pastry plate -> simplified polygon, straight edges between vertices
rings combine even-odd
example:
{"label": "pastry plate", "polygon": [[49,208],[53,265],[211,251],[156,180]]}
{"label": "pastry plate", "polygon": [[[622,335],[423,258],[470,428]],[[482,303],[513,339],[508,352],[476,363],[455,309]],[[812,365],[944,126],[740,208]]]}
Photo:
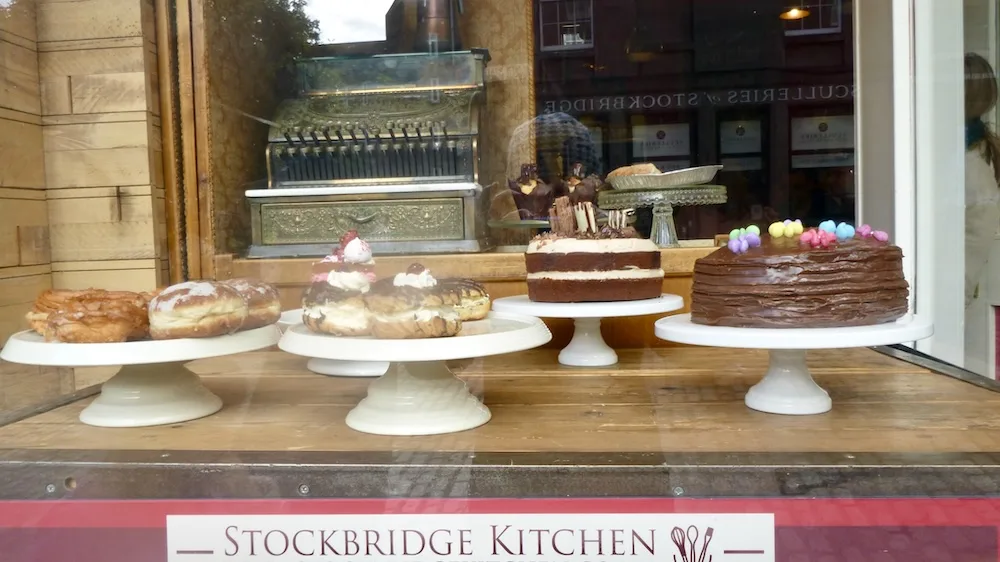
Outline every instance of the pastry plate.
{"label": "pastry plate", "polygon": [[272,346],[278,342],[280,334],[277,324],[229,335],[212,338],[198,338],[163,340],[152,340],[116,343],[63,343],[47,342],[34,331],[24,331],[12,335],[0,352],[0,359],[15,363],[44,366],[106,366],[168,363],[222,356],[253,351]]}
{"label": "pastry plate", "polygon": [[623,190],[664,189],[674,187],[681,187],[705,184],[711,182],[723,167],[721,164],[682,169],[658,174],[641,174],[615,177],[608,180],[614,189]]}
{"label": "pastry plate", "polygon": [[301,324],[292,325],[285,331],[278,345],[280,349],[296,355],[318,358],[357,361],[371,361],[374,357],[381,361],[397,362],[440,361],[496,355],[529,349],[546,343],[552,338],[549,330],[540,319],[521,315],[492,312],[486,320],[463,323],[461,332],[453,337],[410,339],[383,339],[360,337],[340,337],[313,333]]}

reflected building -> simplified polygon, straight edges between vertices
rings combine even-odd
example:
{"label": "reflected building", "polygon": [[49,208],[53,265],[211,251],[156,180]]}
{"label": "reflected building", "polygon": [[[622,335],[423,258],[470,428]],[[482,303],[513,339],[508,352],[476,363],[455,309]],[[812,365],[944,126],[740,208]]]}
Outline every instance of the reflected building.
{"label": "reflected building", "polygon": [[729,188],[729,203],[716,207],[678,209],[676,220],[681,238],[706,238],[744,224],[794,216],[813,223],[826,219],[853,221],[855,210],[854,145],[854,47],[850,0],[813,0],[796,3],[795,10],[780,0],[534,0],[536,107],[542,113],[567,113],[587,125],[597,143],[605,171],[636,162],[653,162],[663,170],[720,163],[726,167],[716,180]]}

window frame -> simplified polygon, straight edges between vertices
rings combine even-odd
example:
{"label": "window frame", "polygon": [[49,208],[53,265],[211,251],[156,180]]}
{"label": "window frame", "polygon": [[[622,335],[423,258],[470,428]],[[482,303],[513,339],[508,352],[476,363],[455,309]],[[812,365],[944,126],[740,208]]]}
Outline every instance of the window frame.
{"label": "window frame", "polygon": [[[538,41],[539,51],[544,52],[557,52],[585,50],[594,48],[594,9],[593,0],[539,0],[538,5]],[[589,3],[590,11],[590,16],[589,20],[576,20],[564,22],[560,17],[554,22],[548,22],[549,25],[563,25],[569,23],[580,25],[578,22],[587,22],[590,28],[590,40],[582,44],[564,45],[546,45],[544,31],[546,24],[543,6],[546,4],[554,4],[558,5],[570,2],[577,3],[575,2],[585,1]]]}
{"label": "window frame", "polygon": [[836,27],[823,27],[808,29],[800,29],[784,30],[784,36],[789,37],[836,34],[843,32],[843,0],[809,0],[803,2],[801,7],[817,14],[820,14],[825,2],[831,2],[836,8],[837,12]]}

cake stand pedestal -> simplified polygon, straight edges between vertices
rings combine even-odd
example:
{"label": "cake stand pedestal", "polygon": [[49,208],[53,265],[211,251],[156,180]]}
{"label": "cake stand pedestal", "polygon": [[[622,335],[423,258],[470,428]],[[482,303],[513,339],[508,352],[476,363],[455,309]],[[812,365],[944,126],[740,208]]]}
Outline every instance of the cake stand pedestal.
{"label": "cake stand pedestal", "polygon": [[103,427],[141,427],[179,423],[211,415],[221,409],[223,401],[202,385],[199,377],[184,366],[189,361],[253,351],[276,345],[281,334],[275,325],[215,338],[187,339],[97,344],[50,343],[31,330],[12,335],[0,353],[0,359],[16,363],[45,366],[74,367],[123,365],[122,369],[103,385],[101,394],[80,413],[80,421],[86,424]]}
{"label": "cake stand pedestal", "polygon": [[601,331],[601,319],[606,318],[635,316],[668,312],[681,309],[684,305],[682,297],[676,295],[664,294],[657,298],[644,300],[632,301],[582,303],[548,303],[530,301],[527,295],[507,297],[494,300],[493,309],[499,312],[506,312],[546,318],[567,318],[574,319],[574,333],[570,343],[559,353],[559,363],[564,365],[590,367],[615,365],[618,361],[617,353],[604,341]]}
{"label": "cake stand pedestal", "polygon": [[690,313],[659,319],[655,325],[655,336],[665,340],[687,344],[716,347],[765,349],[769,351],[769,366],[761,382],[751,388],[744,399],[749,408],[767,413],[791,415],[811,415],[825,413],[831,409],[833,403],[827,392],[815,383],[806,365],[806,354],[808,349],[834,349],[888,345],[923,339],[933,334],[933,324],[922,316],[910,315],[890,323],[870,326],[838,328],[783,329],[740,328],[699,325],[691,322]]}
{"label": "cake stand pedestal", "polygon": [[367,396],[347,415],[346,424],[354,430],[372,434],[406,436],[444,434],[472,429],[488,422],[492,414],[448,368],[445,361],[480,357],[514,352],[545,345],[552,337],[544,323],[536,318],[509,314],[491,313],[486,320],[463,323],[462,331],[455,337],[400,340],[340,337],[312,333],[302,324],[292,325],[282,336],[279,347],[286,352],[307,357],[351,361],[363,361],[371,357],[380,357],[391,362],[388,372],[370,384]]}
{"label": "cake stand pedestal", "polygon": [[598,196],[598,205],[603,210],[619,210],[652,207],[652,225],[650,238],[659,248],[679,247],[673,215],[674,206],[683,206],[723,204],[727,201],[726,187],[717,185],[692,185],[639,189],[616,189],[601,191]]}
{"label": "cake stand pedestal", "polygon": [[[390,363],[379,361],[346,361],[329,359],[313,358],[307,362],[307,370],[317,374],[329,376],[366,378],[383,376],[388,370]],[[279,325],[283,332],[292,326],[302,324],[302,308],[282,313]]]}

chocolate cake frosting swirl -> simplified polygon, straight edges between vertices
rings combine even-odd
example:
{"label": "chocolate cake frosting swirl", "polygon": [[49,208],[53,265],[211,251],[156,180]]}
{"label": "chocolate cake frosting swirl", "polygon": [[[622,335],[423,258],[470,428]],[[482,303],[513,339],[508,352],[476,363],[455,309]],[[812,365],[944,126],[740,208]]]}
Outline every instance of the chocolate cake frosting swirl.
{"label": "chocolate cake frosting swirl", "polygon": [[869,238],[856,238],[835,244],[827,248],[814,248],[799,244],[797,238],[772,238],[764,235],[761,246],[739,255],[723,247],[695,262],[691,311],[693,323],[720,326],[766,328],[812,328],[862,326],[890,322],[902,317],[908,310],[908,286],[902,271],[902,250],[898,247]]}

